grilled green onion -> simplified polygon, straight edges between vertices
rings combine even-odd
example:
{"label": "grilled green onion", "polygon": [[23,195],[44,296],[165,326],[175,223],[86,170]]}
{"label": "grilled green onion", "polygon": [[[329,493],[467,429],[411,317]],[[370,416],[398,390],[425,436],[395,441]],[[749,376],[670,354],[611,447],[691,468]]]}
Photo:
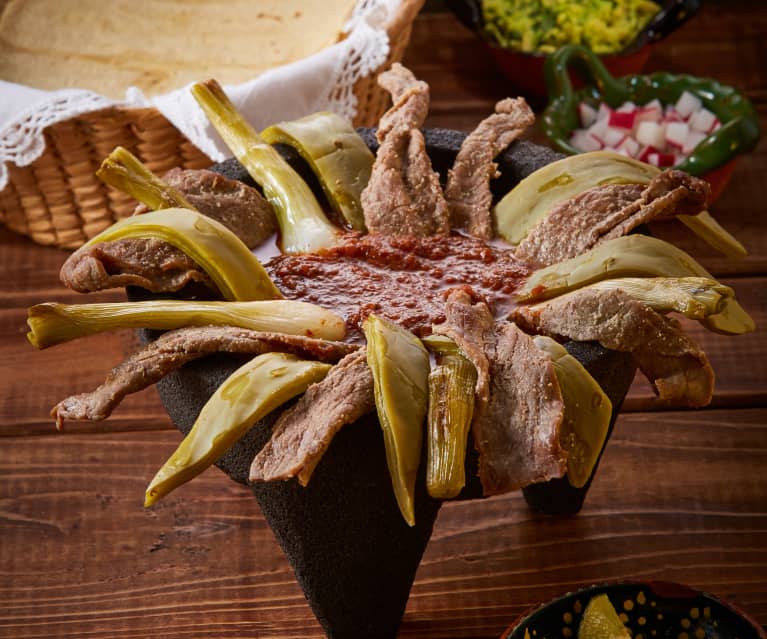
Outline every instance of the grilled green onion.
{"label": "grilled green onion", "polygon": [[122,239],[148,237],[159,238],[184,252],[209,275],[225,299],[242,301],[281,298],[282,296],[258,260],[238,237],[222,224],[193,210],[170,208],[122,219],[87,242],[85,246]]}
{"label": "grilled green onion", "polygon": [[278,300],[239,302],[152,300],[146,301],[69,305],[54,303],[37,304],[28,310],[29,342],[41,349],[74,339],[112,330],[131,328],[170,330],[188,326],[234,326],[260,331],[267,331],[332,340],[342,339],[345,335],[345,324],[342,318],[319,306],[298,301]]}
{"label": "grilled green onion", "polygon": [[475,366],[463,355],[453,341],[446,337],[441,339],[424,338],[424,343],[435,356],[437,365],[432,369],[428,379],[429,401],[427,423],[427,490],[432,497],[446,499],[456,497],[465,485],[465,462],[468,436],[474,409],[477,374]]}
{"label": "grilled green onion", "polygon": [[105,183],[131,196],[152,210],[175,208],[196,209],[188,201],[181,192],[166,183],[153,173],[137,158],[126,149],[118,146],[109,155],[102,163],[96,174]]}
{"label": "grilled green onion", "polygon": [[369,180],[375,157],[349,121],[332,112],[319,112],[294,121],[279,123],[264,130],[261,134],[265,141],[271,144],[282,143],[293,147],[309,164],[318,178],[328,200],[336,212],[355,230],[366,231],[360,196]]}
{"label": "grilled green onion", "polygon": [[[517,292],[517,299],[527,302],[538,301],[551,298],[601,280],[624,277],[701,277],[715,281],[711,275],[687,253],[664,241],[644,235],[631,235],[610,240],[574,258],[535,271]],[[701,323],[711,330],[725,334],[742,334],[755,330],[754,322],[733,297],[726,297],[719,312],[701,319]]]}
{"label": "grilled green onion", "polygon": [[211,80],[193,85],[192,93],[221,137],[236,157],[262,189],[267,199],[273,206],[280,229],[280,242],[282,251],[286,253],[312,252],[335,245],[338,240],[338,231],[327,219],[308,185],[287,163],[272,146],[265,142],[236,109],[217,82]]}
{"label": "grilled green onion", "polygon": [[212,395],[201,411],[192,429],[172,455],[155,476],[146,490],[144,506],[149,507],[177,487],[195,477],[215,462],[260,419],[292,398],[304,392],[309,385],[324,378],[332,366],[319,362],[302,360],[292,355],[279,353],[267,353],[256,357],[233,373]]}
{"label": "grilled green onion", "polygon": [[411,526],[415,525],[415,508],[414,504],[415,484],[421,453],[424,420],[426,416],[428,396],[429,355],[419,339],[410,332],[387,320],[370,315],[362,326],[368,343],[367,356],[374,382],[374,394],[380,424],[383,432],[387,461],[396,500],[405,521]]}

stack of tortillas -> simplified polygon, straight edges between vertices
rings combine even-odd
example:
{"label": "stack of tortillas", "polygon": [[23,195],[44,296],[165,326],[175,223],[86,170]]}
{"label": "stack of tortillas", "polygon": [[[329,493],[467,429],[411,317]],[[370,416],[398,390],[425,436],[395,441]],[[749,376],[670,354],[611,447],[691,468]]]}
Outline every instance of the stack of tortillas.
{"label": "stack of tortillas", "polygon": [[52,90],[70,87],[89,89],[110,98],[121,99],[129,86],[136,86],[149,96],[165,93],[200,79],[214,76],[224,84],[240,83],[251,79],[268,69],[303,59],[338,41],[355,4],[355,0],[6,0],[0,0],[0,79],[36,88]]}

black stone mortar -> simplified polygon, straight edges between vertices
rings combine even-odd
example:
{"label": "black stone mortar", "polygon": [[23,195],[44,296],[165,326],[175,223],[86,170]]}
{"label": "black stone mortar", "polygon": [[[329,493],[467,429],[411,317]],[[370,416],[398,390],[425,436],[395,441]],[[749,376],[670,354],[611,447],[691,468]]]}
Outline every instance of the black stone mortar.
{"label": "black stone mortar", "polygon": [[[410,529],[404,521],[395,501],[386,462],[381,430],[374,413],[340,430],[304,489],[294,480],[249,485],[286,555],[312,609],[331,639],[392,639],[397,633],[419,562],[429,540],[441,502],[428,496],[425,487],[425,462],[420,465],[415,501],[416,525]],[[182,433],[188,433],[207,399],[246,359],[234,355],[216,354],[187,364],[158,383],[158,391],[169,416]],[[630,356],[605,349],[595,343],[565,343],[605,391],[614,406],[610,431],[636,370]],[[497,199],[526,176],[563,156],[545,147],[518,140],[497,159],[501,175],[491,186]],[[216,464],[234,480],[246,485],[251,461],[270,437],[272,425],[284,407],[262,419]],[[523,491],[530,508],[551,514],[575,513],[580,509],[590,486],[575,490],[564,478],[528,487]],[[466,134],[450,130],[424,130],[427,150],[443,181]],[[458,499],[480,498],[483,492],[476,474],[477,456],[472,447],[467,459],[467,484]],[[277,145],[281,153],[305,178],[320,199],[325,199],[317,181],[302,159],[291,148]],[[224,175],[253,185],[252,179],[235,159],[211,167]],[[373,129],[360,129],[360,134],[374,151],[377,147]],[[139,291],[130,290],[131,298],[144,297]],[[153,338],[152,333],[142,332],[144,341]]]}

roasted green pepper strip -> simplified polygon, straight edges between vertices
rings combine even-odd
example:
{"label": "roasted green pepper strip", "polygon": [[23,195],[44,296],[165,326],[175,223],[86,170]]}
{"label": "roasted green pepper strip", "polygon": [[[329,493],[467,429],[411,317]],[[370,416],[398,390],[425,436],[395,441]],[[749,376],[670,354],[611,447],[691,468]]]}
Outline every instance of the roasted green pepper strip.
{"label": "roasted green pepper strip", "polygon": [[260,331],[267,331],[339,341],[346,335],[345,323],[342,318],[319,306],[303,302],[287,300],[236,302],[151,300],[147,301],[69,305],[54,303],[37,304],[28,310],[29,342],[41,349],[74,339],[112,330],[131,328],[170,330],[188,326],[234,326]]}
{"label": "roasted green pepper strip", "polygon": [[236,109],[217,82],[212,80],[192,86],[192,94],[205,112],[213,126],[236,157],[262,189],[267,199],[273,206],[280,229],[280,245],[283,252],[288,253],[313,252],[336,245],[338,238],[338,231],[327,219],[308,185],[266,141],[250,126]]}
{"label": "roasted green pepper strip", "polygon": [[465,484],[465,462],[468,437],[474,409],[477,374],[475,366],[462,354],[456,344],[448,338],[431,341],[427,337],[423,342],[435,356],[437,365],[432,369],[428,379],[429,401],[427,423],[427,489],[432,498],[449,499],[458,495]]}
{"label": "roasted green pepper strip", "polygon": [[302,360],[292,355],[279,353],[267,353],[256,357],[233,373],[212,395],[201,411],[192,429],[173,454],[155,476],[146,490],[144,506],[149,507],[177,487],[193,478],[215,462],[260,419],[295,396],[304,392],[309,385],[322,380],[330,369],[330,365],[312,361]]}
{"label": "roasted green pepper strip", "polygon": [[181,192],[166,183],[153,173],[137,158],[126,149],[118,145],[102,163],[96,174],[103,182],[131,196],[152,210],[175,208],[196,209],[185,197]]}
{"label": "roasted green pepper strip", "polygon": [[[517,299],[527,302],[538,301],[551,298],[601,280],[624,277],[701,277],[715,281],[712,275],[688,254],[667,242],[647,236],[637,234],[610,240],[574,258],[535,271],[517,292]],[[733,335],[755,331],[755,323],[732,296],[724,299],[722,310],[701,320],[702,324],[713,331]]]}
{"label": "roasted green pepper strip", "polygon": [[169,208],[123,219],[90,240],[85,246],[122,239],[151,237],[161,239],[184,252],[209,275],[225,299],[243,301],[282,298],[282,296],[259,261],[235,234],[219,222],[192,210],[176,208]]}
{"label": "roasted green pepper strip", "polygon": [[567,452],[567,479],[572,486],[579,488],[586,484],[594,469],[606,439],[612,415],[612,403],[599,385],[577,359],[568,353],[564,347],[549,337],[538,336],[533,339],[537,347],[550,355],[565,405],[564,416],[559,437],[560,444]]}
{"label": "roasted green pepper strip", "polygon": [[282,143],[293,147],[309,164],[318,178],[328,200],[332,207],[354,230],[366,231],[360,196],[362,191],[368,183],[375,157],[348,120],[332,112],[319,112],[297,120],[276,124],[264,130],[261,134],[265,141],[271,144]]}
{"label": "roasted green pepper strip", "polygon": [[[545,166],[524,179],[495,206],[494,213],[499,234],[509,242],[516,245],[557,205],[570,199],[589,189],[608,184],[647,184],[662,171],[658,168],[613,152],[596,151],[571,156]],[[679,215],[678,219],[711,246],[730,257],[742,259],[747,253],[743,245],[721,226],[706,210],[696,215]]]}
{"label": "roasted green pepper strip", "polygon": [[428,396],[429,355],[419,339],[410,332],[387,320],[371,315],[363,323],[363,329],[368,343],[367,356],[374,382],[374,393],[379,421],[383,432],[387,461],[396,500],[405,521],[411,526],[415,526],[415,508],[414,504],[415,484],[422,447],[424,420],[426,416]]}

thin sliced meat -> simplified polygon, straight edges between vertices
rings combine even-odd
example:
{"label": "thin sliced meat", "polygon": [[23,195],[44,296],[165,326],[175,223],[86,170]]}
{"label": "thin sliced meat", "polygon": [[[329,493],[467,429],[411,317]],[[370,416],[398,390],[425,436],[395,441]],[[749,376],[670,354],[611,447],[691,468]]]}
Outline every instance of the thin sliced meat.
{"label": "thin sliced meat", "polygon": [[204,285],[212,291],[217,291],[216,286],[205,272],[189,257],[182,251],[159,239],[153,238],[130,238],[81,247],[66,260],[60,271],[60,279],[64,285],[75,291],[85,293],[128,286],[138,286],[152,292],[176,292],[194,281]]}
{"label": "thin sliced meat", "polygon": [[203,356],[218,352],[224,352],[256,355],[267,352],[284,352],[329,362],[335,362],[357,349],[354,345],[279,333],[264,332],[229,326],[206,326],[179,329],[165,333],[130,357],[111,371],[105,382],[94,391],[73,396],[61,401],[51,412],[60,428],[66,419],[96,421],[106,419],[125,396],[148,387],[188,362]]}
{"label": "thin sliced meat", "polygon": [[498,176],[497,165],[493,159],[534,124],[535,116],[523,98],[508,98],[495,104],[495,113],[481,122],[462,144],[452,168],[448,173],[445,195],[449,210],[450,222],[453,228],[465,229],[471,235],[487,240],[491,240],[494,234],[491,214],[492,196],[489,181]]}
{"label": "thin sliced meat", "polygon": [[[257,247],[271,237],[277,230],[276,218],[272,207],[258,190],[239,181],[227,178],[218,173],[203,169],[199,170],[174,168],[164,174],[162,179],[170,186],[180,191],[199,212],[220,222],[232,231],[250,248]],[[139,205],[133,214],[140,214],[150,210],[143,205]]]}
{"label": "thin sliced meat", "polygon": [[323,380],[310,386],[294,406],[283,413],[275,424],[271,439],[255,457],[250,470],[250,481],[263,481],[284,480],[297,476],[302,485],[307,485],[314,470],[340,428],[373,411],[375,407],[372,375],[368,366],[365,350],[347,356],[334,366]]}
{"label": "thin sliced meat", "polygon": [[566,451],[560,447],[559,434],[564,416],[564,405],[559,385],[550,358],[536,347],[531,337],[509,322],[498,322],[494,342],[485,346],[491,365],[489,401],[477,403],[472,424],[474,442],[479,454],[479,475],[485,495],[500,494],[536,483],[563,476],[566,471]]}
{"label": "thin sliced meat", "polygon": [[[153,292],[176,292],[193,282],[201,283],[214,292],[218,291],[210,278],[182,251],[159,239],[140,238],[119,240],[81,247],[66,260],[60,271],[60,280],[70,289],[83,293],[134,285]],[[276,222],[271,206],[256,189],[208,170],[186,170],[174,169],[164,176],[167,182],[179,190],[202,213],[219,221],[230,229],[251,248],[259,245],[275,232]],[[138,212],[147,210],[140,206]]]}
{"label": "thin sliced meat", "polygon": [[361,196],[366,225],[369,231],[391,235],[425,236],[449,233],[448,208],[436,173],[427,154],[423,134],[419,129],[427,115],[429,102],[429,89],[427,84],[416,79],[410,71],[396,62],[389,70],[378,76],[378,83],[392,94],[393,106],[382,117],[377,133],[380,144],[369,181]]}
{"label": "thin sliced meat", "polygon": [[445,308],[445,323],[433,325],[433,332],[451,338],[475,367],[477,371],[476,393],[478,398],[483,401],[487,401],[489,397],[490,362],[485,351],[486,345],[492,343],[494,332],[496,328],[493,316],[486,304],[482,302],[473,305],[471,296],[463,289],[454,289],[448,296]]}
{"label": "thin sliced meat", "polygon": [[536,225],[516,249],[515,256],[538,267],[547,266],[577,256],[605,241],[625,235],[638,226],[656,219],[668,218],[681,214],[695,215],[705,209],[710,189],[705,181],[677,170],[668,170],[658,175],[646,186],[634,184],[613,184],[594,187],[558,205],[542,220]]}
{"label": "thin sliced meat", "polygon": [[653,385],[660,399],[670,403],[702,408],[710,402],[714,387],[714,374],[705,354],[693,341],[682,332],[677,322],[659,313],[620,290],[602,291],[585,288],[537,305],[517,308],[510,317],[525,330],[558,338],[567,338],[579,341],[597,341],[606,348],[632,354],[640,369]]}
{"label": "thin sliced meat", "polygon": [[[550,358],[536,347],[532,339],[513,324],[504,321],[496,323],[487,305],[481,302],[475,303],[465,291],[457,290],[449,294],[446,323],[434,326],[435,332],[450,336],[478,369],[478,396],[472,426],[474,443],[479,455],[479,475],[485,495],[500,494],[537,482],[563,476],[566,470],[566,453],[559,445],[559,432],[564,414],[564,406],[559,385]],[[484,379],[485,389],[479,390],[479,376]]]}

